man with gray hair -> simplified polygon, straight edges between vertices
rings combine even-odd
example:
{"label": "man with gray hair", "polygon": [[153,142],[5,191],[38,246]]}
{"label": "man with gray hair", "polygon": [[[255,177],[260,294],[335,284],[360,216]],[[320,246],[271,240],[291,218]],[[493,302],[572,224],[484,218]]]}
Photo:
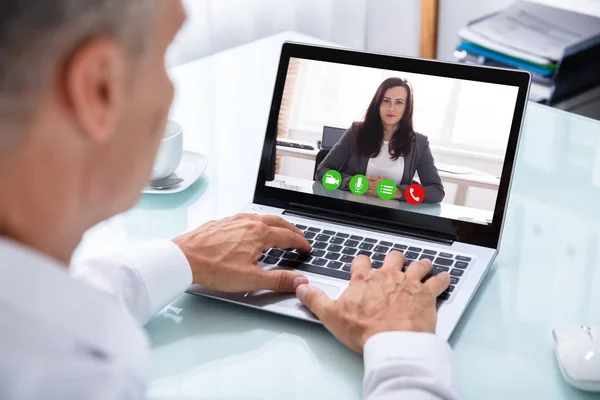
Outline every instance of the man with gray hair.
{"label": "man with gray hair", "polygon": [[85,231],[99,222],[133,206],[148,178],[165,126],[174,91],[164,67],[164,54],[186,17],[180,0],[1,0],[0,11],[0,257],[0,399],[124,399],[145,397],[148,365],[148,340],[140,326],[194,282],[221,291],[244,292],[262,289],[296,293],[300,299],[342,343],[365,356],[365,398],[454,399],[449,346],[435,335],[436,297],[447,288],[450,276],[441,273],[422,284],[420,279],[432,269],[429,261],[414,262],[403,274],[404,256],[397,251],[389,254],[382,269],[374,270],[365,255],[354,259],[350,286],[335,302],[309,283],[305,276],[296,271],[263,271],[257,263],[262,251],[270,247],[295,248],[308,253],[312,248],[299,229],[275,216],[240,215],[206,224],[171,241],[156,241],[123,254],[91,260],[71,271],[69,262]]}

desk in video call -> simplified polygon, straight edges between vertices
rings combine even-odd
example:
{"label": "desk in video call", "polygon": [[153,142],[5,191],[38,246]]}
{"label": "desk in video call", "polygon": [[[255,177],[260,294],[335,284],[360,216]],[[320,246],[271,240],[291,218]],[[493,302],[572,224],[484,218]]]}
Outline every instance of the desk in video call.
{"label": "desk in video call", "polygon": [[389,208],[398,209],[447,218],[485,224],[491,221],[493,217],[492,212],[488,211],[474,209],[457,205],[441,203],[424,203],[415,206],[399,200],[383,200],[377,197],[362,195],[364,196],[357,196],[348,191],[340,190],[329,191],[319,182],[276,174],[274,180],[265,184],[272,187],[298,191],[306,193],[351,201]]}

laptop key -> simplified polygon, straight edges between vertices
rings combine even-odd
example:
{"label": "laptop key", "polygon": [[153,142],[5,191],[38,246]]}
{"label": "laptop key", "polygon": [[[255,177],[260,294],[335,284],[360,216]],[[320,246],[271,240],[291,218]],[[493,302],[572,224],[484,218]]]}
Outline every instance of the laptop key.
{"label": "laptop key", "polygon": [[337,244],[335,245],[343,244],[345,241],[346,240],[340,237],[333,237],[330,241],[331,244]]}
{"label": "laptop key", "polygon": [[381,241],[378,243],[382,246],[392,247],[393,245],[393,243],[385,241]]}
{"label": "laptop key", "polygon": [[469,257],[457,255],[455,258],[456,260],[469,262],[470,260],[471,262],[471,258]]}
{"label": "laptop key", "polygon": [[371,238],[365,238],[363,241],[365,242],[374,244],[378,242],[378,240]]}
{"label": "laptop key", "polygon": [[304,264],[303,263],[297,260],[281,259],[283,260],[279,261],[278,266],[291,268],[295,268],[299,267]]}
{"label": "laptop key", "polygon": [[336,261],[330,261],[327,265],[328,268],[336,269],[340,269],[343,265],[343,263]]}
{"label": "laptop key", "polygon": [[409,251],[410,252],[405,253],[405,258],[415,260],[419,257],[419,255],[418,253]]}
{"label": "laptop key", "polygon": [[377,253],[382,253],[387,254],[389,251],[389,247],[385,247],[385,246],[378,245],[372,250]]}
{"label": "laptop key", "polygon": [[354,235],[350,236],[350,239],[360,241],[362,241],[364,238],[360,236]]}
{"label": "laptop key", "polygon": [[317,232],[315,233],[321,232],[321,229],[312,227],[308,227],[307,230],[313,232]]}
{"label": "laptop key", "polygon": [[433,263],[434,256],[422,254],[419,258],[419,260],[428,259],[432,261]]}
{"label": "laptop key", "polygon": [[327,253],[323,250],[321,250],[313,249],[311,253],[312,256],[317,257],[322,257]]}
{"label": "laptop key", "polygon": [[453,256],[453,255],[449,253],[442,252],[438,255],[441,257],[452,258]]}
{"label": "laptop key", "polygon": [[451,278],[451,282],[449,282],[453,285],[459,284],[458,283],[460,278],[456,277],[451,277],[450,280]]}
{"label": "laptop key", "polygon": [[318,241],[328,242],[331,238],[331,236],[322,234],[320,234],[314,239]]}
{"label": "laptop key", "polygon": [[373,255],[372,259],[378,261],[384,261],[384,260],[386,256],[385,254],[377,253]]}
{"label": "laptop key", "polygon": [[263,260],[265,257],[266,256],[262,255],[259,257],[259,261],[258,259],[259,262]]}
{"label": "laptop key", "polygon": [[324,249],[328,247],[330,245],[326,242],[317,242],[313,244],[313,248],[316,249]]}
{"label": "laptop key", "polygon": [[347,247],[357,247],[359,244],[359,242],[355,240],[345,240],[347,241],[343,244]]}
{"label": "laptop key", "polygon": [[307,226],[299,224],[295,224],[295,225],[298,229],[303,230],[303,231],[307,229]]}
{"label": "laptop key", "polygon": [[313,257],[309,254],[300,254],[297,260],[303,263],[311,263],[314,257]]}
{"label": "laptop key", "polygon": [[358,248],[362,250],[366,250],[369,251],[373,249],[373,244],[371,244],[363,242],[363,243],[360,244]]}
{"label": "laptop key", "polygon": [[344,271],[350,272],[351,270],[351,265],[350,263],[346,263],[342,268],[343,272]]}
{"label": "laptop key", "polygon": [[333,244],[329,246],[327,250],[331,252],[335,252],[337,253],[341,252],[341,251],[343,247],[339,245],[333,245]]}
{"label": "laptop key", "polygon": [[464,273],[464,271],[459,269],[452,269],[452,271],[450,273],[451,276],[456,276],[461,277]]}
{"label": "laptop key", "polygon": [[341,254],[330,252],[326,254],[325,258],[329,260],[338,260]]}
{"label": "laptop key", "polygon": [[328,230],[324,230],[322,233],[326,235],[333,236],[337,233],[334,231]]}
{"label": "laptop key", "polygon": [[269,256],[267,256],[263,261],[264,263],[269,264],[276,264],[279,260],[280,259],[275,257]]}
{"label": "laptop key", "polygon": [[393,247],[394,249],[401,250],[406,250],[407,248],[407,246],[406,245],[398,244],[394,244]]}
{"label": "laptop key", "polygon": [[378,269],[382,267],[383,266],[383,262],[379,261],[373,261],[372,264],[372,268]]}
{"label": "laptop key", "polygon": [[372,256],[372,252],[364,250],[363,251],[359,251],[357,255],[367,255],[365,256],[370,257]]}
{"label": "laptop key", "polygon": [[307,242],[312,246],[314,242],[314,240],[307,239]]}
{"label": "laptop key", "polygon": [[411,247],[408,248],[409,251],[417,252],[421,252],[423,250],[420,248],[411,246]]}
{"label": "laptop key", "polygon": [[455,287],[455,286],[450,285],[446,290],[445,292],[446,292],[450,293],[454,291]]}
{"label": "laptop key", "polygon": [[469,264],[466,262],[461,261],[457,261],[454,266],[455,268],[459,268],[463,269],[467,268]]}
{"label": "laptop key", "polygon": [[453,264],[454,260],[446,258],[439,257],[434,260],[435,265],[436,264],[446,266],[450,266]]}
{"label": "laptop key", "polygon": [[271,249],[268,253],[269,256],[278,257],[284,256],[282,255],[286,253],[282,250],[278,249]]}
{"label": "laptop key", "polygon": [[327,264],[328,260],[321,258],[315,258],[311,263],[312,265],[323,266],[326,264]]}
{"label": "laptop key", "polygon": [[436,255],[437,253],[436,251],[425,249],[424,251],[423,249],[423,254],[428,255]]}
{"label": "laptop key", "polygon": [[356,255],[357,250],[353,248],[349,247],[345,247],[342,251],[343,254],[352,256]]}
{"label": "laptop key", "polygon": [[450,293],[444,292],[439,296],[438,295],[438,299],[443,300],[444,300],[444,301],[449,299],[450,297]]}
{"label": "laptop key", "polygon": [[317,274],[327,276],[333,277],[346,280],[350,280],[350,273],[342,270],[327,268],[322,266],[318,266],[314,264],[299,264],[296,268],[303,271]]}
{"label": "laptop key", "polygon": [[447,272],[451,269],[448,267],[446,267],[437,265],[433,265],[432,271],[432,275],[434,275],[434,276],[442,272]]}
{"label": "laptop key", "polygon": [[349,238],[350,235],[345,233],[338,232],[337,234],[336,232],[336,236],[338,237],[345,238]]}
{"label": "laptop key", "polygon": [[308,231],[305,231],[304,233],[304,237],[307,239],[311,239],[315,238],[316,234],[316,233]]}
{"label": "laptop key", "polygon": [[353,261],[354,257],[349,255],[342,255],[342,256],[339,260],[342,262],[347,263],[351,263]]}
{"label": "laptop key", "polygon": [[284,259],[292,260],[296,260],[299,258],[300,254],[295,252],[287,251],[283,256]]}

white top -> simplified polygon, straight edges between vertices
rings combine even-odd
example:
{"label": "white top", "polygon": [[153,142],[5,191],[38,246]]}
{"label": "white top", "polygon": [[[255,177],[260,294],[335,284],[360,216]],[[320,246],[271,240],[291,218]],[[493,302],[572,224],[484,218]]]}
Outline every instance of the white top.
{"label": "white top", "polygon": [[389,151],[389,142],[384,141],[381,147],[379,154],[374,158],[370,158],[367,166],[366,175],[368,177],[374,177],[381,176],[393,180],[399,186],[404,173],[404,157],[400,157],[396,160],[391,159]]}
{"label": "white top", "polygon": [[[0,237],[0,371],[0,399],[138,399],[145,398],[149,363],[149,346],[145,331],[141,327],[152,315],[162,309],[190,285],[192,277],[187,259],[178,247],[170,241],[158,240],[120,255],[92,260],[68,272],[64,266],[37,252]],[[386,332],[369,338],[364,350],[364,398],[369,399],[458,399],[453,383],[450,348],[446,342],[435,335],[404,332]]]}

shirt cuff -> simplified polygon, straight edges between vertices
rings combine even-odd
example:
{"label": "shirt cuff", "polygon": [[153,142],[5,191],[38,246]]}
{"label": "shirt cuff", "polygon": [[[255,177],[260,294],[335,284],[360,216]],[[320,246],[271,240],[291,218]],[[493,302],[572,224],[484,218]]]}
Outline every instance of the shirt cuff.
{"label": "shirt cuff", "polygon": [[449,345],[446,341],[435,335],[430,333],[420,333],[412,332],[399,331],[395,332],[384,332],[374,335],[368,339],[364,347],[364,359],[365,369],[367,370],[376,368],[391,359],[413,359],[425,361],[433,361],[450,363],[452,359],[452,351]]}
{"label": "shirt cuff", "polygon": [[184,292],[192,283],[192,274],[190,265],[184,253],[176,244],[169,240],[153,240],[141,247],[123,255],[136,269],[140,274],[148,295],[151,310],[151,314],[155,314]]}

